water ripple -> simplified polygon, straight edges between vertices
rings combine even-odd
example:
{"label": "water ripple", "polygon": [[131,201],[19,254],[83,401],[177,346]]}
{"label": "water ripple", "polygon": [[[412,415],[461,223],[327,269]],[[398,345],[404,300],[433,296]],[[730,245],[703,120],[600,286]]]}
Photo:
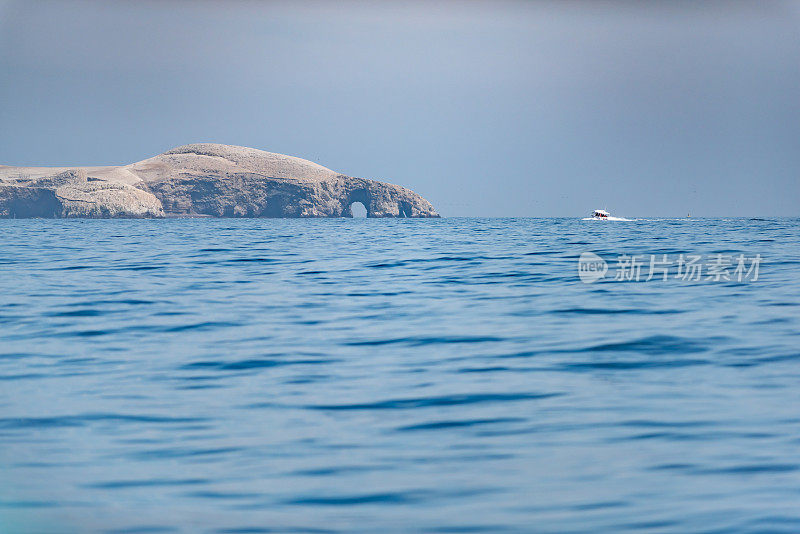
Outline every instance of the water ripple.
{"label": "water ripple", "polygon": [[561,395],[557,393],[527,394],[523,393],[513,394],[501,394],[464,394],[387,400],[369,403],[334,404],[308,405],[304,408],[316,410],[393,410],[398,409],[403,410],[417,408],[465,405],[475,404],[546,399]]}

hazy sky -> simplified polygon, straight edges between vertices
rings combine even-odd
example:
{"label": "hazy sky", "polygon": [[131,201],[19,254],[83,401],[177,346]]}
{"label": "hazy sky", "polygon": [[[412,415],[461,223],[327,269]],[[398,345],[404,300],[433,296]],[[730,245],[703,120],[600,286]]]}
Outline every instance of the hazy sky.
{"label": "hazy sky", "polygon": [[79,2],[0,2],[0,163],[15,165],[127,164],[193,141],[243,145],[307,158],[343,173],[406,185],[429,199],[444,216],[584,216],[590,209],[606,207],[614,214],[636,216],[800,215],[800,2],[577,1],[529,2],[197,2],[181,1]]}

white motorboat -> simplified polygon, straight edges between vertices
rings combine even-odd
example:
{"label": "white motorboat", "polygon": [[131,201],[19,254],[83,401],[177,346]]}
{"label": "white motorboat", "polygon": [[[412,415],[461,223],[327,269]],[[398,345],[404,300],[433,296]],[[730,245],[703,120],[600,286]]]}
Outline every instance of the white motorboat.
{"label": "white motorboat", "polygon": [[617,221],[630,221],[630,219],[623,218],[611,216],[609,212],[605,210],[596,209],[593,212],[591,217],[581,219],[586,221],[590,220],[594,220]]}

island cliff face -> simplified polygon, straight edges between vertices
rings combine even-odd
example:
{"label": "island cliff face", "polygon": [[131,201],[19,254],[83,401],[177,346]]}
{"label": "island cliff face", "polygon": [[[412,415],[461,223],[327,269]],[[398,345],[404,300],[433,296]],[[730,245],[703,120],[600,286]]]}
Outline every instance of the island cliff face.
{"label": "island cliff face", "polygon": [[409,189],[377,181],[346,176],[306,160],[250,148],[207,143],[181,146],[149,159],[125,166],[68,168],[0,166],[0,218],[42,217],[139,218],[174,216],[256,217],[352,217],[351,204],[361,202],[366,208],[368,217],[439,217],[429,202]]}

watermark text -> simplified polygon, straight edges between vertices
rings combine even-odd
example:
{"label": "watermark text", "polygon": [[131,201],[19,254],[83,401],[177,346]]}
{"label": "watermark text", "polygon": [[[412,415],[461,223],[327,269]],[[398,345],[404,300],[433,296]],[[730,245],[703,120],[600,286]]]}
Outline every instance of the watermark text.
{"label": "watermark text", "polygon": [[580,280],[585,283],[590,283],[605,279],[621,282],[635,282],[666,281],[672,279],[690,282],[756,282],[759,277],[759,268],[763,260],[760,254],[749,256],[742,254],[735,255],[715,254],[711,255],[691,254],[682,254],[672,255],[664,254],[636,255],[620,254],[613,258],[612,263],[614,270],[610,269],[608,260],[592,252],[583,252],[578,260],[578,272]]}

